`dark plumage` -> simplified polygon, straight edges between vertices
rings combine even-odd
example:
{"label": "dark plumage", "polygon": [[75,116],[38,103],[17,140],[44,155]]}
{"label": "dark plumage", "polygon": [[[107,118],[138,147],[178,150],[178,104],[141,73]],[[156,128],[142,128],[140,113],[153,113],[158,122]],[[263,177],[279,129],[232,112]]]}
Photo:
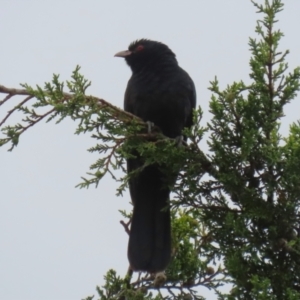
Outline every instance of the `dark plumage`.
{"label": "dark plumage", "polygon": [[[174,53],[163,43],[142,39],[130,44],[128,50],[117,53],[116,57],[124,57],[132,72],[125,94],[124,105],[125,110],[141,118],[146,122],[151,121],[161,129],[164,135],[173,138],[180,136],[184,127],[190,127],[192,123],[192,112],[196,104],[196,93],[194,83],[188,74],[179,67]],[[171,239],[170,218],[169,197],[170,191],[166,184],[166,176],[157,165],[151,165],[143,169],[140,174],[130,180],[129,187],[132,200],[134,205],[131,229],[128,248],[128,257],[132,270],[154,272],[163,271],[169,263],[171,254]],[[127,160],[127,170],[130,172],[143,165],[143,161],[139,158]]]}

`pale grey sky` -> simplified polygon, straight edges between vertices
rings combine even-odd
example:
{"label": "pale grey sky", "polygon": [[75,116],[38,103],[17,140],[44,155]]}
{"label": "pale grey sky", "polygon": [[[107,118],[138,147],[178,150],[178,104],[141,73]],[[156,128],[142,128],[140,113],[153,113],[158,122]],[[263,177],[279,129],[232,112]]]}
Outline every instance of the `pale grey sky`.
{"label": "pale grey sky", "polygon": [[[105,1],[100,0],[64,1],[0,0],[0,33],[1,37],[0,60],[0,84],[10,87],[18,87],[19,83],[40,84],[50,80],[53,73],[61,74],[61,79],[68,79],[78,63],[82,68],[82,73],[93,82],[88,93],[105,99],[121,107],[125,88],[131,72],[122,59],[112,57],[116,52],[126,49],[130,42],[139,38],[148,38],[164,42],[176,53],[179,63],[191,76],[196,84],[198,101],[205,113],[204,122],[209,121],[208,106],[210,93],[207,89],[210,80],[217,74],[222,87],[241,79],[248,81],[249,65],[248,36],[254,36],[254,29],[258,16],[250,0],[221,0],[203,1],[199,0]],[[128,266],[126,253],[127,237],[119,222],[121,218],[118,209],[128,208],[129,197],[126,193],[122,199],[115,196],[116,184],[108,177],[103,180],[97,189],[81,190],[74,188],[96,157],[85,150],[94,144],[88,135],[74,136],[75,124],[69,120],[59,124],[41,124],[21,137],[19,146],[11,153],[4,147],[0,149],[0,189],[0,299],[13,300],[62,300],[81,299],[96,293],[95,286],[103,284],[103,276],[109,268],[115,268],[120,275],[125,274]],[[291,0],[286,3],[285,11],[280,14],[279,26],[285,34],[280,49],[291,49],[288,59],[291,69],[300,65],[299,17],[300,0]],[[285,111],[287,116],[283,121],[282,132],[286,134],[289,124],[299,118],[300,105],[298,98]],[[11,107],[9,102],[0,109],[0,118]],[[213,295],[208,291],[203,289],[203,295]],[[214,295],[208,299],[217,299]]]}

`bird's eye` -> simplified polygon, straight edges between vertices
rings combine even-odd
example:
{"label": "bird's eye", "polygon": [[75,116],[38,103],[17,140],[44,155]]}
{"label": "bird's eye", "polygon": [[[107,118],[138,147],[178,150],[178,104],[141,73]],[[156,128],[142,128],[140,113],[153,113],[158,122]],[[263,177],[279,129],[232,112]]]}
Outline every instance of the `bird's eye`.
{"label": "bird's eye", "polygon": [[143,50],[144,48],[144,46],[142,45],[138,45],[136,49],[136,52],[139,52]]}

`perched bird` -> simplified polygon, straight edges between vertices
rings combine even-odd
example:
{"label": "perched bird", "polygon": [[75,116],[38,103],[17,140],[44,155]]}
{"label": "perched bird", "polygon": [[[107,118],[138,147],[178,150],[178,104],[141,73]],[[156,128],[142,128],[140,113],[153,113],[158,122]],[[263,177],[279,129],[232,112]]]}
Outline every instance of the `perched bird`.
{"label": "perched bird", "polygon": [[[192,116],[196,103],[196,92],[194,84],[188,73],[179,67],[175,54],[164,43],[144,39],[130,43],[128,50],[118,52],[115,56],[124,58],[132,71],[132,75],[129,80],[125,94],[124,105],[125,110],[139,117],[145,121],[153,123],[160,128],[165,136],[172,138],[181,137],[183,128],[192,126]],[[166,183],[167,176],[161,171],[162,166],[156,164],[145,167],[137,176],[130,179],[129,186],[131,198],[134,206],[128,248],[128,257],[132,269],[136,271],[145,271],[153,273],[165,270],[170,260],[171,254],[171,232],[169,198],[170,190]],[[144,161],[138,157],[127,161],[127,171],[130,172],[142,166]]]}

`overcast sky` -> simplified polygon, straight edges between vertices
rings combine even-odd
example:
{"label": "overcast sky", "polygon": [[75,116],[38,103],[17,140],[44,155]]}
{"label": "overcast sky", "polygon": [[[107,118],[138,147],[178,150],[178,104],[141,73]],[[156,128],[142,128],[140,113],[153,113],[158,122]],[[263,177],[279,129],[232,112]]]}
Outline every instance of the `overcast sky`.
{"label": "overcast sky", "polygon": [[[87,93],[105,99],[122,108],[123,96],[131,72],[122,59],[113,57],[116,52],[126,49],[131,41],[140,38],[147,38],[164,42],[176,53],[179,63],[192,77],[197,89],[198,101],[205,113],[203,122],[209,121],[208,107],[210,93],[207,89],[210,80],[217,74],[222,87],[242,78],[248,84],[249,64],[248,37],[254,36],[254,29],[258,16],[250,0],[203,0],[101,1],[34,1],[0,0],[0,85],[18,88],[20,83],[41,84],[51,79],[53,73],[60,74],[62,79],[68,79],[78,63],[82,68],[81,72],[93,82]],[[96,157],[86,151],[94,142],[88,135],[80,136],[74,135],[76,124],[69,120],[58,125],[50,124],[40,124],[23,135],[18,146],[13,152],[7,152],[8,147],[0,148],[0,299],[11,300],[66,300],[81,299],[96,293],[95,286],[103,284],[103,275],[112,267],[122,276],[126,273],[128,263],[126,254],[127,236],[119,222],[122,218],[117,209],[130,208],[128,193],[118,199],[115,195],[116,184],[109,178],[104,178],[97,189],[81,190],[74,188]],[[281,14],[278,25],[285,34],[280,49],[291,49],[288,61],[291,69],[300,65],[299,17],[300,0],[290,0]],[[300,106],[298,98],[284,110],[287,116],[282,122],[282,133],[286,134],[290,123],[298,119]],[[0,108],[0,118],[17,102],[13,100]],[[204,289],[202,294],[217,299],[210,292]]]}

